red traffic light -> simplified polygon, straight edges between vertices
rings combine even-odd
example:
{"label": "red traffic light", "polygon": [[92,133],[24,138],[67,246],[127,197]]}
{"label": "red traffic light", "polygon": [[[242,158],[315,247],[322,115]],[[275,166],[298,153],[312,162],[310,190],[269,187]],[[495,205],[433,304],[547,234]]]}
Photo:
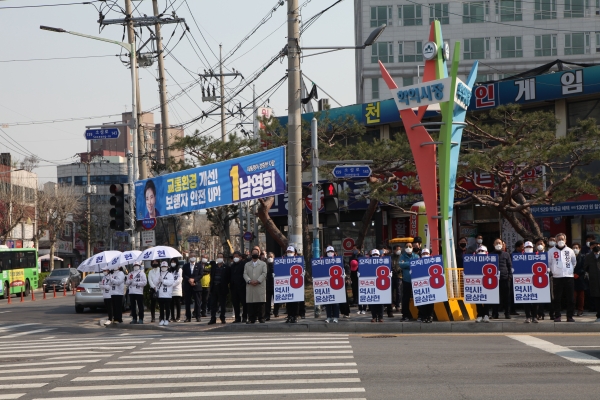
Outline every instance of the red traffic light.
{"label": "red traffic light", "polygon": [[326,183],[323,188],[324,197],[334,197],[337,195],[336,184],[334,183]]}

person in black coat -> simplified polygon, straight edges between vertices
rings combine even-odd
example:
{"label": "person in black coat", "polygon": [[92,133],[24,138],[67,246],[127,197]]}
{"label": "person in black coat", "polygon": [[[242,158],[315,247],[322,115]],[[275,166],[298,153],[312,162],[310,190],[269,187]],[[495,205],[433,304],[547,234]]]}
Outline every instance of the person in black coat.
{"label": "person in black coat", "polygon": [[220,306],[220,320],[222,324],[226,323],[225,315],[226,309],[226,301],[229,290],[230,276],[230,270],[228,265],[224,263],[224,257],[223,253],[218,253],[210,272],[210,278],[211,318],[209,322],[209,325],[216,323],[216,316],[217,310]]}
{"label": "person in black coat", "polygon": [[193,250],[190,254],[189,263],[184,264],[182,273],[183,277],[183,289],[185,298],[186,316],[186,320],[183,322],[191,322],[191,303],[194,302],[194,311],[197,323],[201,321],[200,315],[201,311],[201,293],[202,289],[201,284],[201,279],[204,273],[202,264],[196,263],[197,259],[196,258],[197,255]]}
{"label": "person in black coat", "polygon": [[[576,256],[577,263],[574,269],[574,288],[576,307],[577,311],[576,316],[582,316],[583,314],[585,297],[585,293],[587,289],[587,284],[585,280],[584,258],[585,256],[582,252],[581,247],[579,243],[575,242],[571,246]],[[591,238],[589,243],[594,242]]]}
{"label": "person in black coat", "polygon": [[511,319],[510,312],[509,312],[511,301],[512,273],[512,260],[510,254],[502,250],[503,246],[502,240],[498,238],[494,242],[494,250],[489,254],[496,254],[498,257],[498,266],[500,274],[499,287],[500,305],[496,304],[492,306],[492,318],[497,319],[499,318],[499,305],[504,309],[506,319]]}
{"label": "person in black coat", "polygon": [[[265,261],[267,265],[266,288],[266,303],[264,319],[268,322],[270,320],[271,310],[271,303],[273,299],[274,293],[274,253],[269,252]],[[274,314],[278,314],[278,307],[277,310]]]}
{"label": "person in black coat", "polygon": [[[246,283],[243,276],[244,272],[244,268],[247,261],[239,251],[235,251],[233,255],[234,257],[233,262],[230,267],[230,282],[231,296],[235,318],[234,323],[247,322]],[[242,313],[240,318],[240,303],[242,307]]]}

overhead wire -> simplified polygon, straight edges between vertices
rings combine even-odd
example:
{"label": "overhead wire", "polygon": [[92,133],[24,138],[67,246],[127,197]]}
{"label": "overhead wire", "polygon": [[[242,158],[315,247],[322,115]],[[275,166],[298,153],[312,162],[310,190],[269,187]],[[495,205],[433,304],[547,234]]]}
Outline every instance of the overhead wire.
{"label": "overhead wire", "polygon": [[23,59],[4,60],[0,60],[0,63],[21,62],[40,61],[66,60],[79,59],[99,58],[114,57],[119,57],[119,55],[113,55],[97,55],[83,56],[63,57],[45,58]]}

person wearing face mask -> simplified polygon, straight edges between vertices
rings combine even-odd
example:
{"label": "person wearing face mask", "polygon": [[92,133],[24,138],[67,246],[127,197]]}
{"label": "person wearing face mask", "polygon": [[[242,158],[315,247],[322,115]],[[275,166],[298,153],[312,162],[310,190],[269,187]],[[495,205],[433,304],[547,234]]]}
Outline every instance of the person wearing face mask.
{"label": "person wearing face mask", "polygon": [[551,237],[549,238],[548,239],[548,250],[549,250],[556,246],[556,241],[555,237]]}
{"label": "person wearing face mask", "polygon": [[210,273],[212,266],[216,263],[212,262],[209,262],[208,255],[209,254],[203,253],[200,260],[201,265],[203,269],[203,275],[201,279],[201,288],[202,286],[201,295],[201,317],[207,317],[207,312],[210,308],[211,301],[210,300]]}
{"label": "person wearing face mask", "polygon": [[[525,323],[538,323],[537,315],[538,315],[537,307],[537,303],[524,303],[523,306],[526,316]],[[522,242],[520,246],[516,246],[523,241],[519,241],[515,244],[515,252],[512,254],[521,254],[516,251],[518,248],[522,248],[524,253],[530,254],[534,253],[534,246],[531,241],[527,241],[523,244]]]}
{"label": "person wearing face mask", "polygon": [[102,292],[105,306],[108,316],[108,318],[104,325],[110,325],[113,321],[113,311],[111,295],[111,290],[112,286],[110,280],[110,275],[108,270],[108,266],[104,266],[106,267],[102,267],[102,277],[99,286]]}
{"label": "person wearing face mask", "polygon": [[[434,304],[426,304],[428,305],[417,306],[418,312],[418,322],[428,323],[432,323],[433,321],[434,308]],[[421,249],[421,258],[430,257],[430,251],[426,248]]]}
{"label": "person wearing face mask", "polygon": [[[489,304],[483,303],[485,304],[476,304],[477,317],[475,321],[477,323],[490,323],[489,314]],[[488,251],[487,247],[483,245],[479,246],[474,254],[483,255],[487,255]]]}
{"label": "person wearing face mask", "polygon": [[233,262],[230,267],[230,282],[231,296],[234,313],[234,323],[243,323],[247,322],[246,283],[243,276],[245,266],[247,261],[245,257],[243,257],[241,252],[235,251],[233,254]]}
{"label": "person wearing face mask", "polygon": [[585,275],[588,279],[591,300],[594,302],[596,311],[596,318],[595,322],[600,322],[600,244],[595,240],[591,240],[590,243],[591,252],[584,257],[584,267]]}
{"label": "person wearing face mask", "polygon": [[468,247],[468,251],[466,251],[470,254],[472,254],[476,253],[478,248],[483,245],[483,237],[480,233],[476,236],[476,240],[474,244]]}
{"label": "person wearing face mask", "polygon": [[593,234],[587,234],[585,243],[581,248],[581,254],[585,256],[591,252],[591,243],[596,241],[595,235]]}
{"label": "person wearing face mask", "polygon": [[155,322],[155,315],[157,304],[157,297],[153,294],[156,292],[156,288],[153,283],[158,280],[160,272],[160,263],[158,260],[154,260],[150,262],[152,268],[149,272],[147,278],[150,289],[150,304],[151,322]]}
{"label": "person wearing face mask", "polygon": [[421,255],[422,243],[422,238],[418,236],[416,237],[415,237],[412,244],[413,244],[413,253],[417,254],[419,256]]}
{"label": "person wearing face mask", "polygon": [[496,304],[492,305],[492,319],[499,319],[499,310],[501,306],[504,311],[506,319],[511,319],[510,312],[509,312],[511,301],[510,302],[512,281],[512,260],[510,255],[506,252],[502,250],[503,246],[501,239],[497,238],[494,242],[494,249],[491,254],[496,254],[498,257],[498,268],[500,273],[499,282],[499,292],[500,304]]}
{"label": "person wearing face mask", "polygon": [[360,254],[359,250],[354,245],[352,252],[352,254],[349,259],[350,270],[350,274],[352,293],[352,304],[357,306],[358,308],[357,314],[361,314],[364,306],[360,305],[358,301],[359,292],[358,289],[358,258]]}
{"label": "person wearing face mask", "polygon": [[399,311],[401,302],[402,294],[402,270],[399,264],[400,257],[402,253],[402,249],[400,245],[393,246],[392,261],[392,269],[393,273],[392,278],[392,302],[396,311]]}
{"label": "person wearing face mask", "polygon": [[166,261],[162,261],[160,265],[160,269],[158,277],[154,282],[158,294],[159,314],[159,326],[166,326],[169,324],[170,310],[170,306],[174,282],[173,274],[169,270],[169,263]]}
{"label": "person wearing face mask", "polygon": [[174,280],[173,289],[170,307],[171,319],[172,322],[180,322],[181,314],[181,300],[183,293],[182,287],[183,279],[182,269],[179,267],[177,258],[173,258],[170,262],[170,266],[169,270],[173,275]]}
{"label": "person wearing face mask", "polygon": [[142,262],[136,261],[133,266],[133,271],[127,276],[126,285],[129,289],[129,293],[132,315],[132,320],[129,324],[143,324],[144,313],[143,296],[144,287],[147,285],[147,278],[141,266]]}
{"label": "person wearing face mask", "polygon": [[457,244],[456,254],[457,268],[458,268],[462,269],[464,265],[464,255],[471,254],[467,252],[468,241],[466,237],[460,237]]}
{"label": "person wearing face mask", "polygon": [[246,302],[248,306],[248,319],[247,323],[254,324],[258,317],[259,323],[264,323],[264,304],[266,301],[266,285],[267,265],[259,259],[260,255],[260,251],[257,249],[253,249],[251,253],[252,260],[245,264],[243,278],[247,285],[246,292]]}
{"label": "person wearing face mask", "polygon": [[[339,322],[340,308],[340,304],[327,304],[325,306],[326,314],[326,318],[325,322],[328,323],[332,322],[337,323]],[[335,249],[331,246],[326,247],[326,257],[335,257]]]}
{"label": "person wearing face mask", "polygon": [[229,285],[230,279],[229,275],[230,271],[228,265],[225,264],[223,253],[218,253],[210,272],[211,314],[211,318],[208,325],[216,324],[216,317],[217,309],[220,308],[220,320],[222,324],[226,324],[226,318],[225,314],[226,310],[226,301],[229,290]]}
{"label": "person wearing face mask", "polygon": [[111,271],[110,275],[111,289],[111,296],[113,307],[113,313],[114,323],[123,323],[122,317],[123,303],[123,298],[125,291],[125,275],[123,272],[123,268],[119,267],[116,271]]}
{"label": "person wearing face mask", "polygon": [[[372,323],[377,322],[384,322],[383,317],[383,313],[384,305],[382,304],[370,304],[370,310],[372,315],[372,319],[371,321]],[[377,258],[381,256],[380,252],[376,249],[372,249],[374,250],[371,250],[370,254],[372,258]]]}
{"label": "person wearing face mask", "polygon": [[576,266],[577,260],[576,256],[572,249],[566,246],[566,235],[562,233],[556,235],[556,246],[548,251],[548,261],[553,277],[554,297],[553,301],[554,315],[554,322],[561,322],[561,302],[563,293],[565,294],[567,306],[567,322],[574,322],[573,316],[574,312],[574,270]]}
{"label": "person wearing face mask", "polygon": [[[548,303],[544,304],[537,304],[537,320],[545,320],[545,309],[549,311],[550,319],[553,319],[552,315],[553,315],[552,303]],[[534,242],[534,250],[535,254],[540,254],[546,252],[547,246],[545,239],[541,238],[537,238]],[[550,287],[551,299],[553,298],[552,275],[550,271],[549,276],[550,281],[549,282]]]}
{"label": "person wearing face mask", "polygon": [[410,300],[413,296],[411,281],[410,265],[410,261],[419,258],[418,254],[413,253],[413,247],[411,243],[407,243],[400,256],[399,263],[400,267],[402,270],[402,316],[401,321],[404,322],[410,321],[412,317],[410,310]]}
{"label": "person wearing face mask", "polygon": [[574,285],[575,301],[575,305],[577,312],[576,314],[578,317],[583,315],[585,297],[585,293],[587,289],[587,284],[585,279],[585,275],[584,256],[581,252],[581,247],[579,243],[575,242],[571,246],[576,256],[577,263],[574,272]]}
{"label": "person wearing face mask", "polygon": [[[265,321],[270,321],[271,312],[272,308],[272,304],[274,293],[274,253],[268,252],[266,260],[267,267],[266,286],[266,296],[265,313],[264,317]],[[274,313],[274,318],[278,317],[278,313],[279,309],[278,304],[275,304],[276,310],[273,307]]]}
{"label": "person wearing face mask", "polygon": [[[300,305],[304,302],[287,302],[286,305],[286,311],[287,315],[285,323],[297,323],[298,318],[300,310]],[[293,246],[289,246],[286,250],[285,257],[293,257],[297,255],[295,248]]]}
{"label": "person wearing face mask", "polygon": [[192,315],[191,308],[192,300],[194,303],[194,312],[197,322],[201,322],[201,293],[202,289],[201,285],[201,281],[204,271],[202,264],[197,263],[196,252],[192,251],[190,253],[189,262],[184,265],[182,269],[182,276],[183,290],[185,297],[186,318],[184,322],[191,322]]}

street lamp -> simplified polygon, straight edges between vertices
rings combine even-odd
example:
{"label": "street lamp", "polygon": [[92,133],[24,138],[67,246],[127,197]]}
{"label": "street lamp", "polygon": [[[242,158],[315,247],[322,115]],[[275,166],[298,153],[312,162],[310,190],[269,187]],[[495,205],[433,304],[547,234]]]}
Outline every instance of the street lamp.
{"label": "street lamp", "polygon": [[364,49],[374,44],[377,40],[383,33],[387,25],[384,24],[373,30],[362,46],[350,46],[318,47],[302,47],[301,50],[328,50],[323,52],[315,53],[309,55],[303,56],[304,58],[335,51],[346,49]]}
{"label": "street lamp", "polygon": [[130,54],[131,66],[132,101],[131,134],[133,141],[133,175],[129,175],[128,183],[129,187],[130,225],[132,232],[131,236],[132,248],[136,249],[135,232],[135,224],[134,207],[135,201],[134,180],[138,180],[138,149],[137,126],[136,81],[137,65],[136,50],[135,43],[126,43],[122,42],[66,30],[61,28],[50,27],[41,25],[40,29],[52,32],[65,33],[86,38],[105,42],[115,44],[124,48]]}

